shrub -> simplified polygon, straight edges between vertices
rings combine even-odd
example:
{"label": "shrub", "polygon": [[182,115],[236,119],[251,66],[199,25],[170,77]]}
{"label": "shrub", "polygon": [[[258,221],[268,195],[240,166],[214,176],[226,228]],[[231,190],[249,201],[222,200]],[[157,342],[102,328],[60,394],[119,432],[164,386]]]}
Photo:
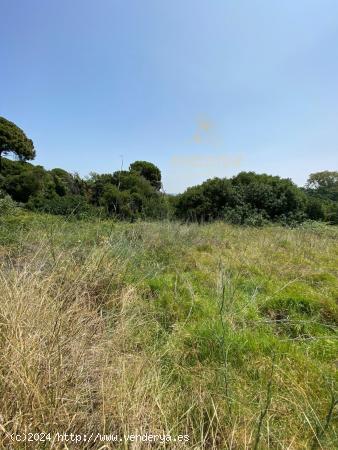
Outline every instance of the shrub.
{"label": "shrub", "polygon": [[34,197],[28,202],[27,207],[32,210],[58,215],[71,216],[79,218],[83,217],[96,215],[96,210],[87,203],[85,198],[79,195],[59,196],[56,195],[51,198],[46,198],[42,196],[38,196]]}
{"label": "shrub", "polygon": [[259,175],[252,172],[243,172],[229,180],[217,178],[208,180],[200,185],[189,188],[177,198],[176,209],[177,216],[186,220],[207,221],[218,219],[224,219],[232,223],[259,225],[269,219],[274,221],[287,220],[292,217],[292,221],[296,221],[305,214],[306,196],[291,180],[267,175]]}
{"label": "shrub", "polygon": [[268,218],[267,214],[263,211],[256,210],[247,205],[240,206],[236,206],[233,208],[227,207],[229,208],[224,208],[223,213],[223,217],[225,222],[233,224],[241,225],[258,226],[258,227],[262,226],[268,222]]}
{"label": "shrub", "polygon": [[307,215],[309,219],[314,220],[324,220],[325,218],[325,209],[323,203],[323,201],[318,198],[313,197],[309,197],[307,201],[306,212]]}
{"label": "shrub", "polygon": [[15,215],[18,211],[18,204],[8,195],[1,192],[0,193],[0,216]]}

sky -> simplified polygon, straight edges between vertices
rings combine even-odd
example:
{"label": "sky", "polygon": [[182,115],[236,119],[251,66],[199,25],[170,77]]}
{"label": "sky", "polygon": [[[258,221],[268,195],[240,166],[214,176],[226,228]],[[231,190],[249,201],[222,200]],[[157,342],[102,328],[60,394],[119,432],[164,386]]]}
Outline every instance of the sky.
{"label": "sky", "polygon": [[11,0],[0,0],[1,21],[0,34],[0,114],[20,126],[34,142],[37,154],[35,162],[48,168],[60,167],[85,176],[92,172],[105,173],[127,168],[135,160],[150,160],[161,168],[165,192],[176,193],[212,177],[229,177],[241,171],[253,171],[288,177],[302,186],[311,172],[338,169],[338,0]]}

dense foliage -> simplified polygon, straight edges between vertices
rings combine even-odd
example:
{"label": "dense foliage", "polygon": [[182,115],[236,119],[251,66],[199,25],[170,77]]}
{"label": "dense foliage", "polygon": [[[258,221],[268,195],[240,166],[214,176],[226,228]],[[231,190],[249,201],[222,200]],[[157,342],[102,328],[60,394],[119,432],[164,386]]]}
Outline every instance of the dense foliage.
{"label": "dense foliage", "polygon": [[34,146],[32,140],[27,138],[24,132],[18,126],[4,118],[5,117],[0,117],[0,172],[1,170],[2,156],[9,153],[13,153],[21,160],[25,161],[34,159],[35,155],[35,151]]}
{"label": "dense foliage", "polygon": [[[159,186],[154,184],[142,175],[134,170],[126,171],[120,171],[110,174],[100,174],[92,173],[88,179],[81,179],[79,175],[69,173],[62,169],[58,168],[48,171],[41,166],[35,166],[29,163],[9,160],[4,158],[2,171],[0,175],[0,188],[15,201],[23,204],[29,209],[61,215],[67,215],[72,214],[77,216],[92,215],[114,216],[121,219],[134,220],[138,218],[149,218],[158,219],[167,218],[171,210],[169,197],[159,191]],[[160,173],[159,169],[155,169]]]}
{"label": "dense foliage", "polygon": [[311,174],[307,182],[305,190],[309,197],[307,211],[308,216],[313,219],[323,218],[332,223],[338,224],[338,171],[323,171]]}
{"label": "dense foliage", "polygon": [[234,223],[243,224],[247,223],[254,224],[260,224],[266,220],[283,220],[287,219],[300,220],[305,217],[306,196],[291,180],[265,175],[259,175],[252,172],[243,172],[228,180],[216,178],[208,180],[202,184],[188,189],[177,199],[177,213],[181,218],[202,221],[208,221],[218,219],[227,219]]}
{"label": "dense foliage", "polygon": [[199,185],[188,188],[184,193],[175,196],[164,194],[159,188],[161,173],[157,167],[150,163],[148,167],[154,167],[160,175],[153,178],[147,173],[135,170],[135,165],[131,165],[129,171],[117,171],[113,173],[102,174],[92,173],[87,179],[83,179],[77,174],[71,174],[59,168],[48,171],[41,166],[35,166],[26,162],[9,160],[4,157],[0,179],[0,189],[14,200],[29,209],[60,215],[73,215],[77,217],[96,215],[126,220],[145,219],[166,219],[175,217],[184,221],[209,222],[215,220],[222,220],[236,224],[261,225],[269,221],[289,223],[300,222],[307,219],[327,221],[333,223],[338,223],[337,178],[332,177],[335,172],[328,172],[333,184],[312,183],[317,174],[312,174],[306,187],[302,189],[296,186],[291,180],[269,175],[250,172],[242,172],[230,179],[212,178]]}
{"label": "dense foliage", "polygon": [[131,164],[129,170],[134,173],[142,176],[149,181],[152,186],[157,190],[160,190],[162,186],[161,179],[161,171],[153,164],[149,162],[145,161],[136,161]]}
{"label": "dense foliage", "polygon": [[28,139],[22,130],[4,118],[0,118],[0,156],[12,152],[19,158],[16,162],[2,157],[0,176],[0,190],[14,201],[30,209],[60,215],[72,215],[78,217],[95,215],[133,221],[137,219],[164,219],[177,218],[184,221],[209,222],[215,220],[222,220],[236,224],[261,225],[268,221],[287,223],[296,223],[308,219],[338,223],[338,172],[325,171],[311,174],[305,187],[300,189],[291,180],[265,174],[257,174],[253,172],[242,172],[231,178],[216,178],[210,179],[201,184],[187,189],[184,193],[175,196],[162,193],[162,178],[160,169],[148,161],[136,161],[131,164],[128,171],[124,170],[103,174],[92,173],[84,180],[77,174],[70,173],[60,168],[46,170],[41,166],[35,166],[25,161],[34,158],[35,152],[32,141]]}

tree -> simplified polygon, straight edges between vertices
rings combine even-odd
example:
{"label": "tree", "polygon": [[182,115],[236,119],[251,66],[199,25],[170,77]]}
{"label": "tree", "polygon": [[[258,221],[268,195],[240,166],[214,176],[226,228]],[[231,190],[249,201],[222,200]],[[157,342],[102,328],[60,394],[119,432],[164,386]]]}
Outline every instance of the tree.
{"label": "tree", "polygon": [[289,179],[284,179],[277,176],[273,176],[265,174],[257,174],[253,172],[242,172],[235,176],[231,180],[233,185],[240,188],[242,198],[244,203],[259,211],[264,211],[268,215],[270,219],[277,219],[283,216],[292,215],[301,213],[305,210],[306,202],[306,197],[302,191]]}
{"label": "tree", "polygon": [[322,198],[334,201],[338,201],[338,171],[323,171],[321,172],[317,172],[310,175],[307,181],[306,187],[309,192],[317,195]]}
{"label": "tree", "polygon": [[135,172],[121,171],[117,171],[112,174],[112,183],[117,186],[119,190],[124,191],[137,192],[145,196],[149,196],[155,193],[153,187],[150,182],[144,177]]}
{"label": "tree", "polygon": [[321,172],[311,173],[307,181],[307,187],[316,189],[320,187],[324,187],[329,188],[338,185],[338,172],[336,171],[323,171]]}
{"label": "tree", "polygon": [[264,174],[260,175],[253,172],[243,172],[229,180],[217,178],[209,179],[200,185],[189,188],[176,199],[176,212],[177,216],[184,219],[202,221],[209,221],[217,219],[223,219],[238,223],[261,223],[267,219],[275,220],[286,219],[298,220],[303,217],[306,204],[306,195],[288,179],[283,179]]}
{"label": "tree", "polygon": [[159,168],[153,164],[149,162],[145,161],[136,161],[131,164],[129,168],[130,172],[135,173],[143,177],[150,182],[150,183],[156,190],[160,190],[162,186],[161,179],[161,172]]}
{"label": "tree", "polygon": [[86,184],[77,173],[72,174],[60,168],[56,168],[49,171],[52,176],[55,186],[55,190],[57,194],[61,196],[68,195],[86,195]]}
{"label": "tree", "polygon": [[47,187],[49,179],[47,172],[40,166],[35,166],[37,167],[30,168],[26,170],[22,170],[19,174],[7,176],[5,183],[5,190],[15,201],[25,203],[29,200],[30,197],[36,195],[41,192]]}
{"label": "tree", "polygon": [[36,154],[32,140],[27,138],[23,130],[13,123],[9,121],[3,117],[0,117],[0,172],[2,168],[2,156],[10,153],[14,153],[21,161],[25,161],[34,159]]}
{"label": "tree", "polygon": [[307,203],[306,209],[306,213],[309,219],[314,220],[325,220],[325,211],[323,203],[321,199],[315,197],[309,196]]}
{"label": "tree", "polygon": [[179,195],[176,204],[176,209],[178,217],[188,220],[205,221],[209,221],[222,218],[223,214],[225,208],[235,206],[237,199],[236,193],[233,188],[230,181],[226,179],[214,178],[206,181],[200,185],[194,186],[187,189],[183,194]]}

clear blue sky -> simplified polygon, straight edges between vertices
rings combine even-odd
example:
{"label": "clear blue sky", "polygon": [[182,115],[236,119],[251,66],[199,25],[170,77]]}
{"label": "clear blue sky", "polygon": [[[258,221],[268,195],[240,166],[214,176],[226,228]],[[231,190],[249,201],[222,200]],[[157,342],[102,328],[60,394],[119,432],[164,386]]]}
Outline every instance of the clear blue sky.
{"label": "clear blue sky", "polygon": [[0,114],[20,125],[34,141],[37,152],[36,162],[48,168],[59,167],[85,175],[91,171],[112,172],[120,167],[122,154],[125,168],[136,159],[152,161],[162,169],[166,192],[178,192],[211,176],[230,176],[242,170],[252,170],[290,177],[298,184],[304,184],[309,172],[338,169],[338,0],[330,0],[5,0],[0,0],[1,21],[0,32]]}

